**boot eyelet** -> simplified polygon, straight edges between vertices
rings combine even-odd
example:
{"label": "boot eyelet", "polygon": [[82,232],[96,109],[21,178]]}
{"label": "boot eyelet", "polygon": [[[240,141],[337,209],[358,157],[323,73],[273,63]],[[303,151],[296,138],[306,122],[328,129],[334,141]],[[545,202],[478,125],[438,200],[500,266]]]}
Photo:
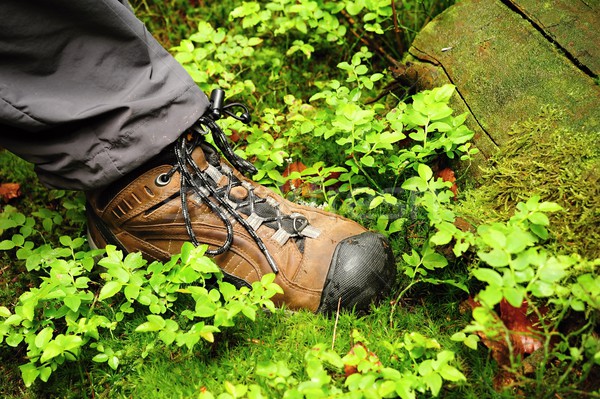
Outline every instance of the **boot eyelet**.
{"label": "boot eyelet", "polygon": [[169,184],[171,180],[171,178],[167,173],[163,173],[159,175],[158,175],[156,179],[155,180],[155,184],[160,187],[161,187],[165,186]]}

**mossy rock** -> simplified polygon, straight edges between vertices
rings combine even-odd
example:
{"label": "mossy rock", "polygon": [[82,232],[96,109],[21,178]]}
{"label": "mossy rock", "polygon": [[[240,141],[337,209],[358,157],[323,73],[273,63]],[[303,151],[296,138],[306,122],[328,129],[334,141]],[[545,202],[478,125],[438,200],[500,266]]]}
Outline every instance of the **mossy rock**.
{"label": "mossy rock", "polygon": [[478,221],[506,218],[516,203],[536,194],[547,200],[557,201],[567,209],[554,219],[558,246],[570,252],[579,252],[589,257],[600,257],[600,91],[598,76],[600,69],[600,2],[577,0],[462,0],[432,20],[417,36],[406,60],[406,75],[413,78],[418,89],[427,89],[448,83],[458,87],[453,106],[456,111],[469,113],[468,124],[475,133],[475,144],[482,152],[470,174],[476,177],[479,188],[470,194],[471,216]]}

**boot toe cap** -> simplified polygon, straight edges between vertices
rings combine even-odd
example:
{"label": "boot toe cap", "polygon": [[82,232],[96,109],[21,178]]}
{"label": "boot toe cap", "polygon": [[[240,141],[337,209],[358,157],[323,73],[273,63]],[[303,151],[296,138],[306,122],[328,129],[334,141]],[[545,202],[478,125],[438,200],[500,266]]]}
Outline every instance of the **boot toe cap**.
{"label": "boot toe cap", "polygon": [[367,310],[372,302],[379,297],[387,295],[395,282],[396,268],[393,255],[388,242],[382,235],[371,232],[367,232],[344,239],[336,247],[325,283],[318,312],[331,313],[337,310],[339,301],[341,308],[362,311]]}

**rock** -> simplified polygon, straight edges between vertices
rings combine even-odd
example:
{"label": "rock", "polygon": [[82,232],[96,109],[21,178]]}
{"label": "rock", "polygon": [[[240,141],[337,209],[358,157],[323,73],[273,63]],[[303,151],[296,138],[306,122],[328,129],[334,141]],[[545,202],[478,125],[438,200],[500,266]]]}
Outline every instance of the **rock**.
{"label": "rock", "polygon": [[486,159],[510,140],[510,131],[515,124],[541,117],[547,108],[559,110],[565,117],[551,121],[559,130],[583,131],[587,134],[600,136],[600,88],[597,83],[600,69],[600,2],[593,0],[463,0],[449,8],[430,22],[415,38],[406,60],[410,66],[408,75],[417,77],[417,89],[428,89],[447,83],[455,84],[459,96],[455,96],[453,107],[458,112],[468,112],[472,115],[467,120],[470,128],[476,132],[475,144]]}

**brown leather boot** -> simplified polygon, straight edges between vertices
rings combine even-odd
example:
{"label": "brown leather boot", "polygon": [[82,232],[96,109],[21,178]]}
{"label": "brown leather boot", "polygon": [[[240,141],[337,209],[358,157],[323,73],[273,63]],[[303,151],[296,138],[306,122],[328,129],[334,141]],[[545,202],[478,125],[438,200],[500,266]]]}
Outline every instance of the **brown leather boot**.
{"label": "brown leather boot", "polygon": [[[238,171],[255,172],[253,165],[235,155],[227,143],[226,137],[214,121],[223,113],[249,122],[246,108],[239,104],[223,107],[218,96],[211,96],[213,107],[171,147],[140,169],[108,188],[88,193],[88,225],[90,244],[99,248],[109,244],[115,245],[126,253],[140,251],[146,259],[165,261],[180,250],[185,241],[209,245],[208,251],[230,281],[240,286],[259,280],[265,273],[277,273],[276,282],[283,288],[284,294],[273,297],[274,303],[293,309],[305,308],[317,312],[334,312],[340,299],[342,308],[365,310],[376,297],[387,294],[395,279],[396,267],[388,242],[379,234],[368,231],[358,224],[343,217],[314,208],[291,203],[268,189],[242,176]],[[224,161],[214,147],[207,142],[204,136],[209,130],[216,144],[232,164]],[[244,109],[242,116],[234,115],[231,106]]]}

